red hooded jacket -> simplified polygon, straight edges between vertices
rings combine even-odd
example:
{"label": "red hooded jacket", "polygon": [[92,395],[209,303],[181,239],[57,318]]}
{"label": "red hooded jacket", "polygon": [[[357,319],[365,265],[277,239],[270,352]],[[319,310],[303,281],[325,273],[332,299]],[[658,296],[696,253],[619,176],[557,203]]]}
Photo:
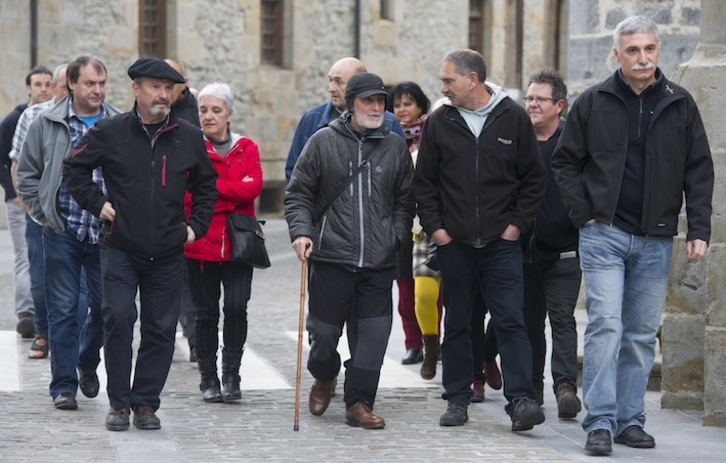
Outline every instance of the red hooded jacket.
{"label": "red hooded jacket", "polygon": [[[190,244],[184,245],[184,256],[188,258],[213,262],[230,261],[231,245],[227,229],[227,215],[232,212],[248,215],[255,217],[255,207],[254,202],[261,192],[262,186],[262,172],[258,147],[251,139],[232,133],[232,146],[226,156],[219,155],[209,141],[205,140],[208,155],[218,175],[216,186],[219,194],[214,206],[214,211],[209,228],[205,236]],[[191,211],[191,195],[187,193],[185,200],[185,206],[187,217]]]}

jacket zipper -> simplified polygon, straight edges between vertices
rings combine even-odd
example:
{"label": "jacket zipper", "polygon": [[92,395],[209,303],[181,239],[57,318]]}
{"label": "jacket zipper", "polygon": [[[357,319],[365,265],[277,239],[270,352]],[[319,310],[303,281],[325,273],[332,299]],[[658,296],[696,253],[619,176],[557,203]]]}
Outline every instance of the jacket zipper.
{"label": "jacket zipper", "polygon": [[[359,227],[360,245],[359,252],[358,267],[362,267],[363,265],[365,246],[364,220],[363,207],[363,183],[362,176],[358,173],[358,196],[359,218]],[[358,143],[358,165],[360,165],[362,161],[363,142],[359,140]]]}
{"label": "jacket zipper", "polygon": [[161,180],[162,187],[166,187],[166,171],[167,173],[166,155],[163,155],[162,158]]}

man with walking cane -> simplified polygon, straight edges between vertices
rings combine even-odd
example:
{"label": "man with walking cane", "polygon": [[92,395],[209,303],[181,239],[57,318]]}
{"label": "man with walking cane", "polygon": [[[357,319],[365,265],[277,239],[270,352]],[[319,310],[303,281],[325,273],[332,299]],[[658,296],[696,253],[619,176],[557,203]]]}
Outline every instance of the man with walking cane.
{"label": "man with walking cane", "polygon": [[315,379],[309,398],[309,409],[312,415],[321,416],[329,405],[334,383],[342,364],[336,349],[344,323],[352,324],[351,358],[345,362],[346,372],[344,391],[347,424],[368,429],[379,429],[385,426],[384,419],[372,413],[381,368],[391,329],[392,315],[391,287],[395,274],[396,252],[403,238],[409,235],[414,211],[412,192],[412,162],[404,141],[383,126],[387,94],[380,77],[370,73],[359,73],[349,80],[345,94],[347,111],[309,139],[294,169],[285,195],[285,211],[293,247],[299,259],[304,262],[310,261],[308,330],[312,340],[307,366]]}

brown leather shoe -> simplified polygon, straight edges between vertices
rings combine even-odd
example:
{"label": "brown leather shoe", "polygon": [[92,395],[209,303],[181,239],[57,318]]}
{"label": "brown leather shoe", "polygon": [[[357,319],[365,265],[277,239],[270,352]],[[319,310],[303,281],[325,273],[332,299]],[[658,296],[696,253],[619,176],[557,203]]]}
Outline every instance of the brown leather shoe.
{"label": "brown leather shoe", "polygon": [[335,386],[336,380],[320,380],[316,379],[312,386],[309,397],[309,410],[312,415],[319,416],[323,414],[327,409],[330,403],[333,390]]}
{"label": "brown leather shoe", "polygon": [[370,409],[366,406],[364,402],[358,402],[346,411],[346,423],[351,426],[360,427],[366,429],[381,429],[385,427],[385,423],[384,419],[372,413]]}

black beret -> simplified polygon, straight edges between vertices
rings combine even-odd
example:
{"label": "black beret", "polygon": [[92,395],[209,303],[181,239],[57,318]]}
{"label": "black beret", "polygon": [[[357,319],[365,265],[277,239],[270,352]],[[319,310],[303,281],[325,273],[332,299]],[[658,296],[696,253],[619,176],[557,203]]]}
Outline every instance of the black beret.
{"label": "black beret", "polygon": [[168,64],[160,58],[148,57],[138,59],[135,63],[130,66],[128,70],[128,74],[131,79],[135,79],[139,77],[147,77],[170,80],[174,83],[185,83],[184,77],[176,71]]}

